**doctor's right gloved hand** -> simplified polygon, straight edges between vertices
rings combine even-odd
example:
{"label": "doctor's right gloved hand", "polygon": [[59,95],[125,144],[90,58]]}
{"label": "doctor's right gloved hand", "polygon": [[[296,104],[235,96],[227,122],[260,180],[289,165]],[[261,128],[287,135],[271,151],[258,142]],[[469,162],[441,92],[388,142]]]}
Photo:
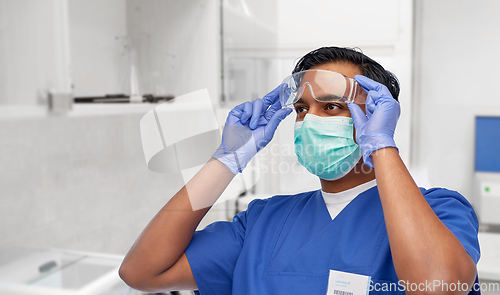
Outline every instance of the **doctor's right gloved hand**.
{"label": "doctor's right gloved hand", "polygon": [[212,157],[217,159],[223,163],[235,174],[242,171],[259,150],[265,147],[272,139],[279,123],[292,112],[292,109],[282,109],[279,99],[279,86],[261,99],[257,99],[252,102],[246,102],[237,106],[229,112],[223,131],[221,144]]}
{"label": "doctor's right gloved hand", "polygon": [[360,146],[363,156],[364,163],[369,167],[373,169],[373,164],[371,160],[370,155],[376,150],[388,147],[393,147],[397,148],[394,139],[394,133],[400,113],[400,107],[398,102],[394,99],[386,86],[373,80],[361,75],[357,75],[353,77],[358,83],[367,93],[366,105],[366,116],[359,106],[353,103],[348,104],[349,109],[356,129],[356,143]]}

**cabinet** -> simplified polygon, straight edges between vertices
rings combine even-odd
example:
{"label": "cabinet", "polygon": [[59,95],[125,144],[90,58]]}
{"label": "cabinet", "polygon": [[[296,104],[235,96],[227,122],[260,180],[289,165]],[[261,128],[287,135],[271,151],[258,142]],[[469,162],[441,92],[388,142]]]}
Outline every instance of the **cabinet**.
{"label": "cabinet", "polygon": [[200,0],[186,1],[160,0],[145,1],[129,0],[111,0],[107,1],[89,0],[6,0],[0,2],[0,61],[3,65],[0,71],[0,95],[0,106],[13,105],[31,107],[46,104],[43,93],[52,92],[70,93],[74,96],[103,96],[107,94],[130,94],[136,92],[141,94],[180,95],[202,88],[207,88],[215,104],[220,99],[220,33],[219,0],[204,1]]}

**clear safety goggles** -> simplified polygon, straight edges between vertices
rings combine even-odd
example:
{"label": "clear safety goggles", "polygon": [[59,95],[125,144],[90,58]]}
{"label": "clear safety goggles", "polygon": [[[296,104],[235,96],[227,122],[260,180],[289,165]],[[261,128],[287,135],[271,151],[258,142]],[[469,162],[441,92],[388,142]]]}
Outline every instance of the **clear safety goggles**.
{"label": "clear safety goggles", "polygon": [[297,102],[304,94],[308,90],[310,94],[316,101],[323,102],[332,102],[349,103],[364,104],[366,101],[367,94],[359,84],[353,79],[336,72],[317,69],[319,70],[307,70],[296,73],[284,79],[281,85],[280,90],[279,97],[282,107],[293,108],[293,104]]}

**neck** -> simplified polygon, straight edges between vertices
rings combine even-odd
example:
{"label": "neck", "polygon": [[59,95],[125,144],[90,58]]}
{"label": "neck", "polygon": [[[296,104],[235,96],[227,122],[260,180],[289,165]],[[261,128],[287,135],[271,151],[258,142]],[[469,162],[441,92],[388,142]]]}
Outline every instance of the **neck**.
{"label": "neck", "polygon": [[375,171],[365,166],[361,159],[352,170],[348,174],[341,178],[337,180],[330,181],[328,180],[320,179],[321,185],[324,192],[332,193],[336,193],[344,191],[353,188],[357,186],[375,179]]}

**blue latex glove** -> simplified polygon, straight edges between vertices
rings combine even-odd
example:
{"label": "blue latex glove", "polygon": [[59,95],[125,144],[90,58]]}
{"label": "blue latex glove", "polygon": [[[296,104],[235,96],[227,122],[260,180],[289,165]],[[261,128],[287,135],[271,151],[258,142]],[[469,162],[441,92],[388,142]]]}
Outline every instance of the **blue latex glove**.
{"label": "blue latex glove", "polygon": [[359,106],[353,103],[348,104],[355,127],[356,131],[356,143],[360,146],[363,156],[364,163],[369,167],[373,169],[373,164],[370,157],[373,151],[388,147],[393,147],[397,148],[394,139],[394,133],[400,113],[400,108],[399,104],[392,96],[386,86],[361,75],[357,75],[353,77],[367,93],[366,108],[366,116]]}
{"label": "blue latex glove", "polygon": [[230,111],[225,124],[222,137],[222,143],[216,151],[213,156],[223,163],[235,174],[242,171],[259,150],[263,148],[270,142],[274,135],[276,128],[283,119],[292,112],[292,109],[282,109],[279,99],[279,86],[261,99],[258,99],[252,102],[246,102],[237,106]]}

